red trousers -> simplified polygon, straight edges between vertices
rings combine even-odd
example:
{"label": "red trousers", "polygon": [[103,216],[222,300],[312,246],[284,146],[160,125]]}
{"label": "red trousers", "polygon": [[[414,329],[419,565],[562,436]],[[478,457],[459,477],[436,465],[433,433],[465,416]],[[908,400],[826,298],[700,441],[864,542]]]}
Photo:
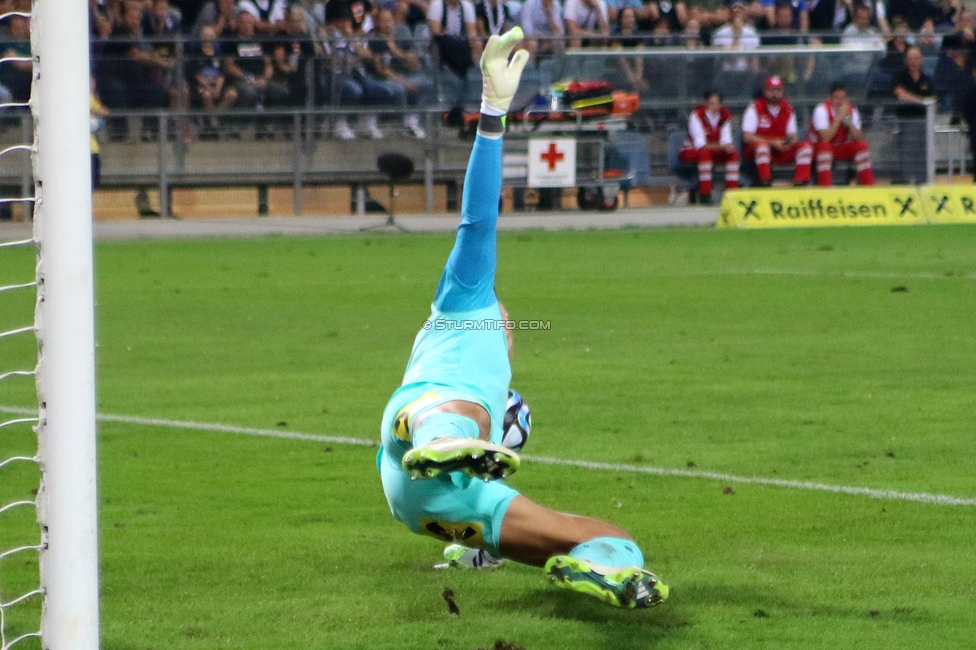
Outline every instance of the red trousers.
{"label": "red trousers", "polygon": [[724,150],[711,150],[706,147],[701,149],[687,148],[681,150],[679,156],[681,162],[697,164],[699,176],[699,194],[704,195],[711,195],[713,187],[712,180],[713,164],[725,164],[725,189],[739,188],[739,156],[735,150],[728,152]]}
{"label": "red trousers", "polygon": [[871,161],[869,146],[866,141],[849,141],[834,145],[824,142],[817,143],[815,147],[817,174],[817,185],[826,187],[832,185],[832,164],[834,160],[854,161],[857,174],[858,185],[874,185],[874,176]]}
{"label": "red trousers", "polygon": [[771,163],[780,164],[795,164],[794,179],[794,184],[805,184],[810,181],[813,152],[813,147],[808,141],[800,141],[787,148],[773,151],[768,143],[757,143],[746,146],[743,151],[743,157],[747,160],[754,160],[762,183],[769,183],[772,178]]}

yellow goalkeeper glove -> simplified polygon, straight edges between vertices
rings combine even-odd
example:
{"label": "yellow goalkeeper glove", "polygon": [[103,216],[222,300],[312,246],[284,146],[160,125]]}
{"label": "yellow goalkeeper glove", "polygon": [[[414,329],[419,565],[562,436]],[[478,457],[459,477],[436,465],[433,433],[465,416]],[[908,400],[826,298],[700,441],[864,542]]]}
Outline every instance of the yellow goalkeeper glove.
{"label": "yellow goalkeeper glove", "polygon": [[521,42],[524,36],[521,28],[516,27],[500,36],[492,35],[489,39],[482,54],[480,65],[483,77],[483,88],[481,112],[492,116],[506,116],[517,89],[521,74],[529,58],[528,50],[520,50],[509,60],[511,53]]}

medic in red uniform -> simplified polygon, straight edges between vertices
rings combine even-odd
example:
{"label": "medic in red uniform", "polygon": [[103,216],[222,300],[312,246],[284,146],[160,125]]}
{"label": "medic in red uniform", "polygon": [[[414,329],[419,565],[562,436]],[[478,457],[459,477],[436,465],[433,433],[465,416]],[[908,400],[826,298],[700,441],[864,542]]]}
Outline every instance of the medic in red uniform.
{"label": "medic in red uniform", "polygon": [[771,163],[782,164],[795,163],[794,184],[808,184],[810,180],[813,147],[808,141],[798,141],[798,134],[796,116],[789,102],[784,99],[783,81],[774,75],[768,79],[765,85],[763,97],[750,102],[743,116],[743,159],[755,161],[761,185],[770,185],[772,178]]}
{"label": "medic in red uniform", "polygon": [[832,87],[827,100],[817,106],[813,114],[809,140],[814,143],[818,185],[827,187],[832,184],[831,167],[834,159],[849,161],[854,160],[858,185],[874,185],[874,177],[868,143],[864,140],[859,113],[856,108],[850,103],[847,91],[843,85],[837,84]]}
{"label": "medic in red uniform", "polygon": [[707,204],[711,202],[713,164],[726,164],[725,187],[731,189],[739,187],[739,157],[732,140],[731,127],[732,114],[723,106],[721,93],[709,91],[704,94],[704,103],[695,108],[688,120],[688,135],[679,154],[681,162],[697,164],[699,175],[699,203]]}

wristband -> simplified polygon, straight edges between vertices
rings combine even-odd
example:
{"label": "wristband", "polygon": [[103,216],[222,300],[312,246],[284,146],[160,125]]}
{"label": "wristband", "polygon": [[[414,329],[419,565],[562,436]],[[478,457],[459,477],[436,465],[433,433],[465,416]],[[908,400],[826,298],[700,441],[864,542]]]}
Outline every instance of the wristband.
{"label": "wristband", "polygon": [[480,135],[492,139],[497,139],[501,138],[505,131],[506,123],[506,116],[498,116],[481,113],[477,130]]}

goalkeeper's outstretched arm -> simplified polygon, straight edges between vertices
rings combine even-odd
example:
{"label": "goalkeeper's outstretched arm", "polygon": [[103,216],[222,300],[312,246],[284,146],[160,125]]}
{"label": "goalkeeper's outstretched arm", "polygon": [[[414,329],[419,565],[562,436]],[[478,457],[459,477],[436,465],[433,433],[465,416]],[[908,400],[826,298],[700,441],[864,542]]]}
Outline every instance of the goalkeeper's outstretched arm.
{"label": "goalkeeper's outstretched arm", "polygon": [[522,30],[516,27],[500,37],[495,35],[489,39],[481,59],[483,82],[481,113],[478,131],[469,161],[463,189],[462,218],[457,237],[435,299],[435,306],[443,311],[468,311],[489,306],[495,302],[494,279],[496,264],[496,229],[502,178],[501,170],[502,142],[506,116],[518,86],[521,73],[529,58],[528,51],[520,50],[509,58],[522,39]]}

